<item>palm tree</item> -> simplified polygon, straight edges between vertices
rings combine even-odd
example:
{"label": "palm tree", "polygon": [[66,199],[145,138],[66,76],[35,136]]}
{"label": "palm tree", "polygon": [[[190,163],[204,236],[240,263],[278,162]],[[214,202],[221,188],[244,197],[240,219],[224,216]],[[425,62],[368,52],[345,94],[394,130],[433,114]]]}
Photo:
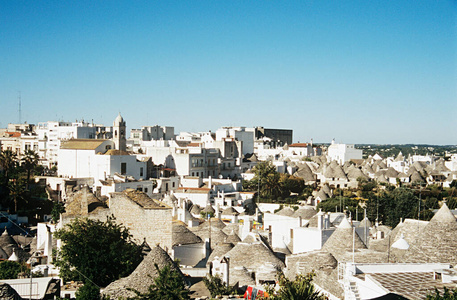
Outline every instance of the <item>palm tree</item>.
{"label": "palm tree", "polygon": [[21,160],[21,164],[25,169],[27,173],[26,189],[28,190],[29,184],[30,179],[32,170],[34,170],[38,164],[39,160],[39,156],[38,155],[35,151],[31,150],[26,150]]}
{"label": "palm tree", "polygon": [[13,179],[8,183],[8,187],[10,192],[10,198],[11,196],[14,202],[14,212],[17,213],[17,209],[19,200],[24,197],[24,193],[25,191],[24,187],[23,180],[17,179]]}
{"label": "palm tree", "polygon": [[5,186],[9,180],[9,175],[10,171],[14,168],[17,162],[17,154],[10,150],[5,150],[0,152],[0,165],[2,168],[4,173],[5,179]]}

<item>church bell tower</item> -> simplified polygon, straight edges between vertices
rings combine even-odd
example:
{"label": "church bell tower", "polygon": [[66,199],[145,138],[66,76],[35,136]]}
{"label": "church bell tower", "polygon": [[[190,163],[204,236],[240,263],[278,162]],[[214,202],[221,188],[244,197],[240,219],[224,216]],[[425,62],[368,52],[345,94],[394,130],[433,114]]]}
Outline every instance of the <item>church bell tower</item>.
{"label": "church bell tower", "polygon": [[119,112],[119,114],[114,121],[113,126],[113,140],[115,144],[115,147],[117,150],[126,151],[126,126],[124,121],[122,117]]}

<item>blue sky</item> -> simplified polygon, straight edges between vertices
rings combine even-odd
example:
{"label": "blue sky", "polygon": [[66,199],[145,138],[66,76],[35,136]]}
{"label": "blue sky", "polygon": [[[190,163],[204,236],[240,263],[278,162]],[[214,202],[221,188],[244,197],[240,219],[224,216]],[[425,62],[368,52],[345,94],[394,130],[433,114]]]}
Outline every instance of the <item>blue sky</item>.
{"label": "blue sky", "polygon": [[22,121],[34,123],[50,120],[67,120],[82,119],[110,125],[120,110],[129,128],[158,124],[176,127],[175,131],[200,131],[215,130],[221,126],[259,126],[294,129],[294,141],[330,142],[332,138],[344,143],[406,143],[457,144],[457,1],[169,1],[0,1],[0,128],[18,121],[18,90],[22,98]]}

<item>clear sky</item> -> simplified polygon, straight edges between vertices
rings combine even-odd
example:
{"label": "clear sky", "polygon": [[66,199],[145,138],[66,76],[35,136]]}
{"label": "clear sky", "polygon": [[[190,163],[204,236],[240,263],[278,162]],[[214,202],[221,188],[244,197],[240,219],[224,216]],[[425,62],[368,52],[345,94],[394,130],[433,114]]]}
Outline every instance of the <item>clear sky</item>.
{"label": "clear sky", "polygon": [[213,131],[222,126],[258,126],[294,129],[294,141],[330,142],[332,138],[345,143],[404,143],[457,144],[457,1],[400,1],[215,1],[20,1],[0,0],[0,128],[18,121],[18,90],[22,99],[22,121],[34,123],[50,120],[74,121],[82,119],[110,125],[120,110],[130,129],[156,124],[176,127],[175,131]]}

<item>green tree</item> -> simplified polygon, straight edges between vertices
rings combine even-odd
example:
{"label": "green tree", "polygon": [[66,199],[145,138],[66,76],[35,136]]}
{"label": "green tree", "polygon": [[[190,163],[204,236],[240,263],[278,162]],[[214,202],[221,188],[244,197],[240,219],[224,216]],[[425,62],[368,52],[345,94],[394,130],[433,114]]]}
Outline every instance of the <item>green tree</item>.
{"label": "green tree", "polygon": [[400,187],[393,190],[388,196],[386,208],[385,224],[389,226],[394,227],[398,224],[401,218],[416,218],[417,216],[419,202],[417,197],[414,194],[410,188]]}
{"label": "green tree", "polygon": [[2,168],[4,173],[5,183],[5,184],[9,181],[10,173],[17,163],[17,154],[10,150],[5,150],[0,152],[0,165]]}
{"label": "green tree", "polygon": [[65,281],[72,280],[81,280],[87,283],[91,281],[97,285],[104,286],[115,280],[128,275],[135,269],[142,259],[141,248],[132,241],[132,237],[126,227],[116,224],[114,218],[112,217],[103,222],[97,220],[83,219],[75,219],[63,228],[56,232],[55,237],[62,240],[62,246],[60,250],[56,255],[55,265],[60,267],[60,273]]}
{"label": "green tree", "polygon": [[426,297],[426,300],[457,300],[457,289],[455,289],[451,290],[446,287],[444,287],[444,290],[442,296],[439,291],[436,287],[434,293],[430,294],[429,293]]}
{"label": "green tree", "polygon": [[19,273],[23,271],[23,270],[27,268],[18,262],[6,260],[0,263],[0,279],[4,280],[5,279],[17,279]]}
{"label": "green tree", "polygon": [[288,280],[285,276],[282,272],[278,274],[279,291],[270,286],[266,288],[269,295],[268,299],[273,300],[322,300],[329,299],[316,290],[312,282],[314,275],[313,273],[305,274],[307,275],[300,274],[295,277],[295,280]]}
{"label": "green tree", "polygon": [[203,281],[208,290],[210,291],[211,297],[216,298],[214,297],[225,295],[232,295],[236,292],[234,287],[226,286],[223,282],[220,276],[216,275],[217,276],[213,276],[210,274],[206,276],[208,277],[203,278]]}
{"label": "green tree", "polygon": [[16,212],[17,214],[18,208],[18,204],[21,200],[25,200],[25,196],[26,190],[25,185],[23,181],[23,179],[13,179],[8,182],[8,187],[10,195],[10,198],[12,198],[14,205],[14,212]]}
{"label": "green tree", "polygon": [[35,151],[31,150],[26,150],[21,160],[21,165],[26,171],[26,188],[28,191],[29,185],[29,183],[32,171],[34,171],[37,166],[39,161],[39,157],[37,153]]}
{"label": "green tree", "polygon": [[157,276],[154,280],[153,284],[148,287],[148,292],[144,293],[143,294],[135,290],[132,290],[138,295],[132,299],[137,300],[148,300],[152,299],[171,300],[181,300],[190,299],[189,292],[179,272],[173,269],[168,265],[164,266],[161,270],[157,264],[154,264],[157,271]]}
{"label": "green tree", "polygon": [[63,204],[59,202],[54,202],[53,205],[51,213],[52,219],[54,223],[57,223],[60,219],[60,214],[64,212],[65,210]]}
{"label": "green tree", "polygon": [[76,299],[80,300],[101,300],[102,298],[100,294],[100,288],[89,282],[87,282],[81,287],[76,291]]}

